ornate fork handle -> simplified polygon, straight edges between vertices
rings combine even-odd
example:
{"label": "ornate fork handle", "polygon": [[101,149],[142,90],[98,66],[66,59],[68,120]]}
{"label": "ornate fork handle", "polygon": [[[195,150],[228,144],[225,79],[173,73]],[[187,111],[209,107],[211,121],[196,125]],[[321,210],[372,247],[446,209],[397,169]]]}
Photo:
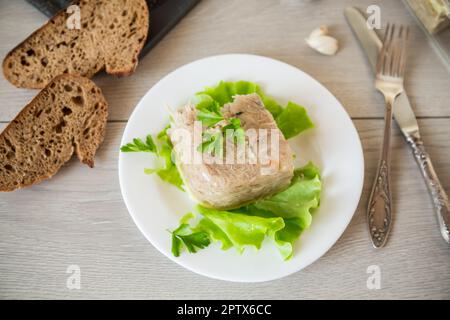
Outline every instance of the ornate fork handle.
{"label": "ornate fork handle", "polygon": [[387,100],[386,105],[385,124],[382,151],[380,160],[374,182],[368,205],[367,215],[369,230],[374,247],[379,248],[385,245],[391,227],[392,217],[390,182],[390,143],[392,116],[392,101]]}
{"label": "ornate fork handle", "polygon": [[450,243],[450,205],[448,197],[440,182],[432,164],[431,159],[425,149],[422,141],[418,132],[416,132],[406,137],[407,142],[411,146],[415,158],[421,171],[431,196],[442,236],[447,243]]}

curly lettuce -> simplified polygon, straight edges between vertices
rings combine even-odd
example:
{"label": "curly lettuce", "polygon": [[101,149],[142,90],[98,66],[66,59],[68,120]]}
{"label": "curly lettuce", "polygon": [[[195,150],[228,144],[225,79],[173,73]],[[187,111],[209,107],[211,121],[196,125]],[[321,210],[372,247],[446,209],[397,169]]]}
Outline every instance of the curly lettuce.
{"label": "curly lettuce", "polygon": [[[310,163],[305,166],[294,171],[294,176],[289,187],[285,190],[268,198],[262,199],[243,207],[228,211],[221,211],[197,205],[196,209],[202,217],[195,223],[191,222],[195,216],[191,213],[184,216],[180,221],[179,227],[172,231],[172,252],[174,256],[179,256],[184,249],[193,254],[215,242],[221,243],[222,250],[228,250],[234,248],[241,254],[248,245],[259,249],[266,238],[271,239],[278,249],[283,259],[287,260],[292,257],[295,243],[304,231],[310,227],[312,220],[312,212],[319,206],[322,187],[319,170],[314,164]],[[214,87],[206,87],[203,91],[196,94],[196,107],[199,111],[200,117],[205,124],[212,125],[221,120],[221,108],[227,103],[232,102],[235,95],[242,95],[256,93],[260,96],[265,106],[275,119],[278,127],[286,139],[292,138],[306,130],[315,126],[309,117],[305,108],[293,102],[289,102],[284,108],[272,98],[266,95],[257,83],[246,81],[227,82],[222,81]],[[183,190],[183,182],[182,177],[172,157],[173,146],[167,133],[169,125],[157,135],[156,144],[150,134],[144,141],[138,138],[120,148],[122,152],[152,152],[165,163],[162,167],[144,169],[147,174],[156,174],[163,180]],[[201,146],[206,148],[213,143],[212,139],[204,142]]]}
{"label": "curly lettuce", "polygon": [[[293,256],[294,244],[304,230],[310,227],[312,220],[312,211],[319,206],[322,187],[318,168],[309,162],[306,166],[296,169],[291,185],[285,190],[275,195],[240,208],[229,211],[222,211],[197,205],[196,210],[202,215],[202,219],[194,226],[190,226],[193,233],[207,234],[211,243],[216,242],[221,242],[223,251],[234,247],[241,254],[246,246],[252,246],[259,249],[264,239],[268,237],[274,242],[284,260],[288,260]],[[177,246],[173,242],[172,247]]]}
{"label": "curly lettuce", "polygon": [[309,117],[305,108],[293,102],[289,102],[284,108],[273,99],[265,94],[258,84],[246,81],[228,82],[222,81],[214,87],[207,87],[196,95],[197,101],[196,108],[202,111],[206,110],[211,113],[218,113],[221,107],[227,103],[232,102],[235,95],[244,95],[253,93],[257,93],[261,98],[262,102],[275,119],[278,127],[287,140],[310,128],[315,126]]}
{"label": "curly lettuce", "polygon": [[[301,106],[290,101],[285,108],[280,105],[272,98],[266,95],[257,83],[246,81],[227,82],[222,81],[214,87],[206,87],[203,91],[196,94],[196,107],[200,112],[202,116],[202,121],[206,121],[209,124],[213,124],[222,119],[220,115],[220,110],[223,105],[227,103],[232,102],[235,95],[242,95],[256,93],[260,96],[265,106],[273,116],[280,130],[287,140],[314,126],[305,109]],[[155,144],[151,135],[147,136],[145,141],[137,138],[121,147],[121,152],[151,152],[161,159],[165,166],[158,168],[147,168],[143,171],[147,174],[157,174],[162,180],[171,184],[184,191],[182,177],[175,163],[172,158],[173,147],[167,134],[168,125],[165,129],[158,134],[156,139],[160,145],[160,150]]]}

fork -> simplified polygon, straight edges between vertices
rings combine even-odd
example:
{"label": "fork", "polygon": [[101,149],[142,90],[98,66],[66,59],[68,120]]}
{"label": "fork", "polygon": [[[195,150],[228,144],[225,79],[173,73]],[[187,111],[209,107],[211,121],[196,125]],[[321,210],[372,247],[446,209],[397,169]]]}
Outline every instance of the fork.
{"label": "fork", "polygon": [[377,171],[368,204],[367,215],[369,230],[374,248],[379,248],[384,246],[391,228],[392,220],[392,206],[390,184],[390,147],[393,104],[397,96],[403,92],[403,77],[405,69],[405,51],[408,34],[408,28],[401,26],[397,29],[395,25],[388,24],[385,33],[383,40],[383,45],[378,57],[376,72],[375,88],[383,94],[386,102],[384,135],[382,149]]}

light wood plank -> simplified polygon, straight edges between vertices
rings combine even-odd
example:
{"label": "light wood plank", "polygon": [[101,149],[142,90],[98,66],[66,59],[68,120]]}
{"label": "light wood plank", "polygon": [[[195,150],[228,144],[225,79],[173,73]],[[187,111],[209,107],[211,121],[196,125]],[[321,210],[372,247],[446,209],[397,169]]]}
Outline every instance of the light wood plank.
{"label": "light wood plank", "polygon": [[[371,248],[365,221],[365,209],[368,191],[372,181],[378,157],[383,120],[356,120],[356,125],[363,143],[366,165],[366,175],[363,198],[351,223],[342,237],[321,259],[304,270],[281,280],[258,284],[239,284],[212,280],[183,269],[163,256],[144,239],[131,219],[122,201],[118,183],[117,166],[118,150],[125,123],[109,123],[105,141],[98,152],[95,169],[90,169],[73,158],[52,180],[12,193],[0,194],[0,298],[158,298],[162,299],[199,298],[288,299],[315,298],[450,298],[450,252],[439,234],[429,198],[413,158],[396,128],[393,142],[392,175],[395,209],[394,227],[387,248],[377,251]],[[428,119],[420,121],[426,144],[446,189],[450,191],[450,164],[449,149],[450,119]],[[366,267],[376,264],[382,268],[382,290],[368,290],[366,286]],[[80,265],[82,275],[82,290],[66,289],[66,267],[72,264]]]}
{"label": "light wood plank", "polygon": [[[101,74],[94,79],[103,90],[110,105],[110,119],[117,120],[127,119],[140,98],[158,81],[169,72],[182,65],[197,59],[211,55],[237,52],[264,55],[285,61],[305,71],[328,87],[344,105],[352,117],[383,117],[383,100],[373,87],[373,77],[364,56],[343,16],[345,5],[356,5],[354,0],[337,1],[333,0],[311,1],[283,0],[256,0],[238,1],[204,0],[178,24],[153,51],[142,60],[134,76],[119,79]],[[419,116],[450,116],[448,104],[450,97],[450,77],[427,43],[425,38],[405,9],[400,1],[381,0],[382,22],[393,21],[410,25],[412,33],[409,52],[409,66],[406,85],[411,101]],[[0,13],[0,57],[2,57],[20,41],[44,22],[45,18],[25,1],[2,1]],[[36,93],[31,90],[16,89],[0,76],[0,120],[11,120]],[[315,52],[305,44],[304,39],[312,30],[322,24],[328,24],[333,34],[339,39],[341,48],[336,56],[326,57]],[[363,10],[374,1],[362,0],[356,3]]]}
{"label": "light wood plank", "polygon": [[[393,188],[396,213],[393,232],[387,248],[375,252],[371,247],[365,225],[365,205],[378,157],[382,120],[355,120],[364,147],[366,164],[366,180],[362,199],[355,217],[342,237],[324,257],[303,271],[282,280],[259,284],[238,284],[215,281],[193,274],[168,260],[149,244],[139,232],[126,211],[119,190],[117,172],[118,146],[126,123],[109,123],[107,137],[97,155],[95,169],[89,169],[73,159],[50,181],[9,194],[0,194],[0,298],[268,298],[450,298],[450,280],[447,275],[450,268],[448,247],[440,238],[429,198],[415,163],[397,129],[393,144]],[[370,70],[342,15],[343,7],[355,4],[353,0],[333,1],[262,0],[236,1],[203,0],[143,61],[133,77],[118,79],[101,74],[94,79],[102,88],[110,104],[110,120],[126,120],[137,102],[150,87],[175,68],[198,58],[221,53],[242,52],[266,55],[288,62],[304,70],[323,83],[334,93],[353,117],[381,118],[383,109],[383,101],[373,90]],[[394,21],[411,25],[413,37],[406,87],[418,116],[449,117],[450,79],[400,2],[382,0],[381,4],[383,21]],[[5,55],[14,46],[46,20],[40,13],[24,1],[0,1],[0,57]],[[446,190],[450,192],[449,119],[427,119],[420,121],[426,145]],[[341,49],[335,57],[321,57],[305,45],[303,40],[311,30],[321,24],[329,24],[333,33],[341,41]],[[14,88],[0,76],[0,121],[9,121],[37,92]],[[82,291],[66,289],[66,267],[75,263],[82,268]],[[382,290],[366,290],[366,267],[373,264],[380,265],[382,273]],[[357,3],[363,9],[373,2],[362,0]],[[0,131],[7,125],[0,122]]]}

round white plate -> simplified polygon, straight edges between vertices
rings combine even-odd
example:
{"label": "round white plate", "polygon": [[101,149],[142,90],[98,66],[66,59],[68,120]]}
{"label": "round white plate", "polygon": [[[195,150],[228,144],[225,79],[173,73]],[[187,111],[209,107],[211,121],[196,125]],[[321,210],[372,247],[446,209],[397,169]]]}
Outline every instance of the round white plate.
{"label": "round white plate", "polygon": [[180,217],[193,209],[194,203],[187,194],[162,181],[155,175],[146,175],[143,171],[145,167],[153,167],[154,155],[144,153],[119,153],[119,177],[122,194],[127,207],[134,221],[146,238],[160,251],[175,262],[196,273],[218,279],[243,282],[258,282],[281,278],[304,268],[322,256],[339,238],[349,223],[356,209],[362,191],[364,167],[362,148],[356,129],[343,107],[327,89],[307,74],[294,67],[279,61],[259,56],[240,54],[230,54],[210,57],[187,64],[166,76],[148,91],[134,110],[123,134],[122,145],[137,137],[145,138],[148,133],[155,134],[162,130],[168,122],[167,106],[175,109],[183,105],[206,86],[212,86],[223,80],[229,81],[246,80],[258,83],[266,93],[284,105],[290,100],[302,105],[306,108],[316,127],[289,141],[297,157],[297,164],[302,165],[311,160],[321,169],[323,181],[323,191],[320,208],[314,212],[311,228],[305,231],[295,245],[295,253],[291,260],[283,261],[274,245],[267,240],[259,251],[249,246],[241,256],[233,248],[222,252],[218,243],[194,254],[184,252],[177,258],[171,255],[171,236],[167,230],[178,227]]}

